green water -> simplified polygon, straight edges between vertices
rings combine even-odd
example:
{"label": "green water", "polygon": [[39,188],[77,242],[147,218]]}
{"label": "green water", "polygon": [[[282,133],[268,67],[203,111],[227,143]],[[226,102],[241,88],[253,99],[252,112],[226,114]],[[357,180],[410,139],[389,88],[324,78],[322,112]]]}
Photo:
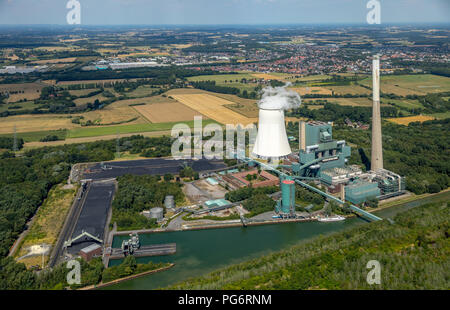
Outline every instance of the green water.
{"label": "green water", "polygon": [[[317,222],[280,224],[246,227],[239,227],[191,231],[169,232],[148,234],[139,236],[142,244],[177,243],[177,253],[173,255],[147,258],[138,258],[138,262],[171,262],[176,264],[170,270],[124,282],[104,289],[153,289],[167,286],[184,280],[188,278],[205,274],[228,265],[237,263],[282,249],[317,236],[332,233],[360,225],[367,224],[365,220],[356,217],[340,222],[323,223]],[[435,196],[418,200],[376,212],[381,218],[392,217],[396,214],[429,202],[446,201],[450,200],[450,191]],[[115,237],[113,247],[119,247],[124,237]],[[111,265],[120,264],[120,260],[111,261]]]}

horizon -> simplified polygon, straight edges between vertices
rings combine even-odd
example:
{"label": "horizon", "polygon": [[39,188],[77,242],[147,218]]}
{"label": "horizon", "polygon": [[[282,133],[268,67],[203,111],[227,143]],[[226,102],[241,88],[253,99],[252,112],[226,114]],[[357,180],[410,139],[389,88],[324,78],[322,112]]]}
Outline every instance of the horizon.
{"label": "horizon", "polygon": [[[338,2],[334,0],[317,0],[313,2],[304,0],[234,0],[215,1],[207,0],[191,0],[187,1],[175,0],[108,0],[104,1],[84,0],[78,0],[81,5],[81,25],[101,26],[128,25],[158,26],[173,25],[183,26],[193,25],[197,26],[220,25],[307,25],[364,24],[369,10],[366,6],[369,0],[342,0]],[[0,0],[0,25],[66,25],[66,16],[70,10],[66,8],[68,0]],[[449,24],[450,1],[442,0],[390,0],[389,2],[381,1],[381,24]]]}

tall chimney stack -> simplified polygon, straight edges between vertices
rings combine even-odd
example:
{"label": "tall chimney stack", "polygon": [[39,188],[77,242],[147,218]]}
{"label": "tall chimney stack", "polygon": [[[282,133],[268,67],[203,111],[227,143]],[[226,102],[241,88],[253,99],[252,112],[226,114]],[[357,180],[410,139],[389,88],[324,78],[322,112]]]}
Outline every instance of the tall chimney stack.
{"label": "tall chimney stack", "polygon": [[379,55],[375,55],[373,61],[373,100],[372,123],[372,138],[371,161],[371,170],[375,171],[383,168],[382,136],[381,127],[380,99],[380,64]]}

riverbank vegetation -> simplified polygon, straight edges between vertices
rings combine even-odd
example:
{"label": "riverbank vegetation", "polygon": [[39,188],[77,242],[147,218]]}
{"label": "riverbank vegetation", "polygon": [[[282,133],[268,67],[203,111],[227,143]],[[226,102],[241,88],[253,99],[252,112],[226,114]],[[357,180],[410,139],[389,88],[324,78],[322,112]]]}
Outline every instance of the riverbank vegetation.
{"label": "riverbank vegetation", "polygon": [[67,268],[66,264],[62,264],[51,270],[46,270],[38,274],[26,269],[24,264],[15,263],[14,259],[10,257],[4,258],[0,260],[0,289],[5,290],[9,289],[20,290],[30,289],[53,290],[61,290],[66,288],[75,289],[82,288],[88,286],[106,283],[118,279],[169,266],[171,263],[152,263],[138,264],[134,256],[127,256],[121,264],[107,268],[104,267],[101,258],[94,258],[89,263],[80,258],[76,259],[80,264],[81,275],[80,279],[82,283],[69,285],[67,282],[67,276],[71,269]]}
{"label": "riverbank vegetation", "polygon": [[[448,203],[432,203],[401,213],[394,218],[395,223],[391,224],[386,220],[361,226],[327,236],[322,236],[279,252],[219,270],[202,277],[191,279],[170,287],[170,289],[248,289],[252,290],[271,289],[446,289],[450,288],[448,280],[450,273],[448,257],[450,253],[450,229],[449,222],[450,212]],[[370,260],[378,260],[381,265],[381,285],[369,285],[366,280],[369,270],[365,267]]]}

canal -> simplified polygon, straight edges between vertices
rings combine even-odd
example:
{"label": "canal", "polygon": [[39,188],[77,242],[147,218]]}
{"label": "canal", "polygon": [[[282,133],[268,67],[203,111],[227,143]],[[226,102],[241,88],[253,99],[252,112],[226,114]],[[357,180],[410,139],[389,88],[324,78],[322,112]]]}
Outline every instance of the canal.
{"label": "canal", "polygon": [[[279,224],[257,226],[199,230],[193,231],[184,231],[157,233],[140,235],[141,244],[177,243],[177,251],[176,255],[146,258],[137,258],[138,262],[171,262],[176,264],[170,270],[120,283],[104,289],[154,289],[164,287],[194,277],[205,274],[225,266],[241,262],[280,250],[320,235],[329,234],[360,225],[368,224],[364,219],[354,217],[341,222],[334,222],[328,223],[314,222]],[[391,218],[399,213],[430,202],[450,201],[450,192],[445,192],[437,195],[406,203],[376,212],[375,214],[383,218]],[[125,236],[121,236],[114,239],[113,247],[120,247],[121,243]],[[111,266],[121,262],[117,260],[111,262]]]}

